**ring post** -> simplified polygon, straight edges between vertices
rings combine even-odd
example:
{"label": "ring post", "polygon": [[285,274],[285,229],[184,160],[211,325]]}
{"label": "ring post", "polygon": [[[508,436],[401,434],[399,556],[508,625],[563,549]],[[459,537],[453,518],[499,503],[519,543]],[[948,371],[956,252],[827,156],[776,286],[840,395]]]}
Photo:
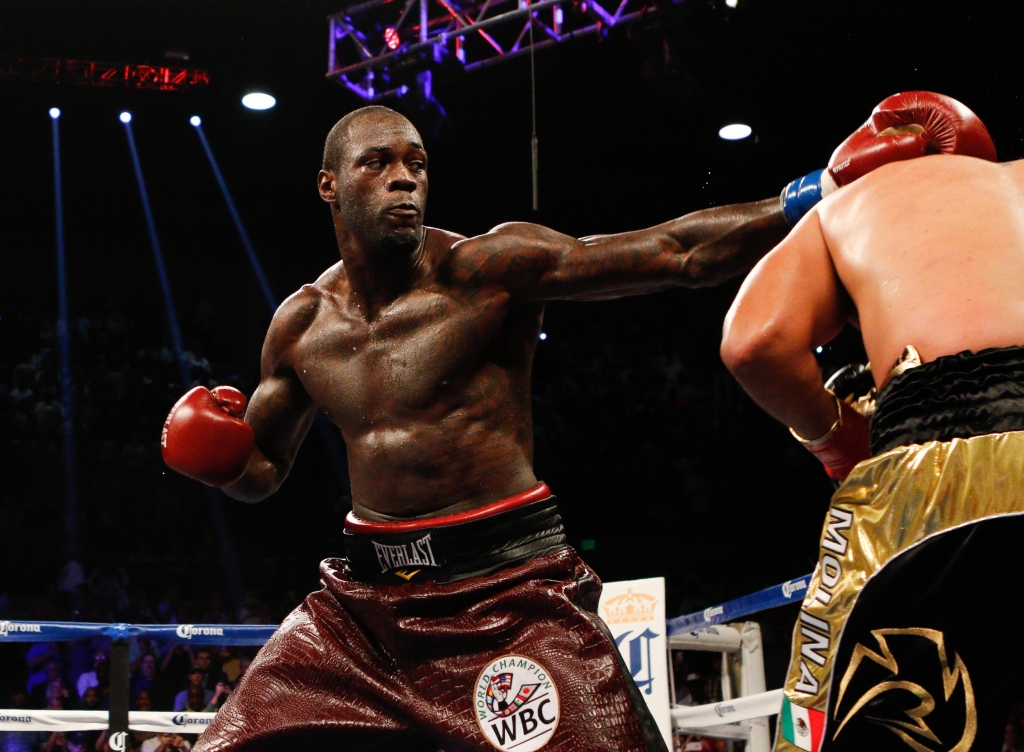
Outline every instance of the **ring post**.
{"label": "ring post", "polygon": [[[762,638],[759,624],[755,622],[744,622],[741,628],[740,696],[760,695],[766,692]],[[747,752],[769,752],[771,745],[767,716],[748,720],[750,731],[746,748]]]}
{"label": "ring post", "polygon": [[128,718],[130,693],[130,674],[129,643],[127,639],[120,638],[113,641],[111,649],[111,658],[109,712],[109,720],[110,748],[115,752],[122,752],[127,749]]}

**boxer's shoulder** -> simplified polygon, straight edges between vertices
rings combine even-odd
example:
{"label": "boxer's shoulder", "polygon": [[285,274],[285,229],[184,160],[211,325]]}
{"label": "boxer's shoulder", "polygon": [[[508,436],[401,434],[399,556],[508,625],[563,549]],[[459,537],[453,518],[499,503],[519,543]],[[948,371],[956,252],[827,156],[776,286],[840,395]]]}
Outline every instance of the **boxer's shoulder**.
{"label": "boxer's shoulder", "polygon": [[510,222],[497,225],[486,233],[462,239],[453,245],[449,260],[449,267],[453,273],[453,279],[478,284],[486,280],[505,281],[520,276],[530,276],[546,267],[555,251],[566,246],[567,236],[541,225],[525,222]]}
{"label": "boxer's shoulder", "polygon": [[285,299],[275,312],[269,328],[264,348],[263,357],[265,364],[278,364],[288,360],[288,355],[292,349],[313,326],[321,310],[325,297],[340,271],[340,262],[328,270],[314,283],[304,285]]}
{"label": "boxer's shoulder", "polygon": [[456,244],[468,238],[464,235],[440,228],[429,226],[424,226],[424,231],[426,234],[425,242],[429,247],[444,251],[449,250]]}

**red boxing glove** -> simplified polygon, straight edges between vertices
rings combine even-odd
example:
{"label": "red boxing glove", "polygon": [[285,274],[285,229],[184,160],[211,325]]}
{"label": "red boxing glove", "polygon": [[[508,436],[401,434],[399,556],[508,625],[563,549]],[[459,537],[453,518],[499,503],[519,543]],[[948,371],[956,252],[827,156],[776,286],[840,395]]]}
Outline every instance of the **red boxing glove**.
{"label": "red boxing glove", "polygon": [[885,99],[875,108],[870,118],[838,147],[831,157],[827,171],[838,186],[845,185],[886,163],[919,157],[929,153],[958,154],[996,161],[996,149],[984,124],[969,108],[951,97],[927,91],[912,91],[896,94]]}
{"label": "red boxing glove", "polygon": [[839,414],[834,426],[823,436],[814,440],[806,440],[790,428],[791,433],[813,454],[822,462],[828,475],[835,480],[844,481],[856,465],[871,456],[869,437],[869,420],[860,414],[844,401],[836,398]]}
{"label": "red boxing glove", "polygon": [[243,475],[255,446],[252,428],[242,420],[247,400],[243,393],[231,386],[218,386],[211,391],[199,386],[186,393],[172,408],[164,424],[161,439],[162,455],[166,464],[178,472],[212,486],[230,485]]}

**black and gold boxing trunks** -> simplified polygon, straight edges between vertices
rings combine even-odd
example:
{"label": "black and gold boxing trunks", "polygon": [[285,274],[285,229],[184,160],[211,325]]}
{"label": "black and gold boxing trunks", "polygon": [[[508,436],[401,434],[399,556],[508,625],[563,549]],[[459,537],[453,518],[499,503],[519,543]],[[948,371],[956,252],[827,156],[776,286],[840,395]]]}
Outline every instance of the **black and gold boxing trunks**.
{"label": "black and gold boxing trunks", "polygon": [[819,559],[797,622],[775,750],[962,752],[1000,748],[1012,702],[1020,696],[1024,663],[1019,646],[1024,627],[1009,614],[1018,598],[1016,573],[1024,531],[1024,346],[945,356],[894,375],[881,392],[871,426],[872,458],[859,464],[833,496],[819,543]]}

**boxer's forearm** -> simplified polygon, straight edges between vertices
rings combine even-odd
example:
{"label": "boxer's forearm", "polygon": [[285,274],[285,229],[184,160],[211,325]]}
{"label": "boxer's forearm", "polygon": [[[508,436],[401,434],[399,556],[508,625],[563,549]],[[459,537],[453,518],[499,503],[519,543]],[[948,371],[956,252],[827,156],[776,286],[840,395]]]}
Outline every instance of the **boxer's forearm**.
{"label": "boxer's forearm", "polygon": [[673,288],[714,286],[747,272],[787,235],[790,225],[783,215],[777,197],[756,202],[723,206],[695,212],[648,229],[629,233],[583,238],[583,254],[590,254],[596,269],[604,262],[615,270],[615,281],[597,290],[587,290],[563,297],[576,300],[598,300],[656,292]]}
{"label": "boxer's forearm", "polygon": [[487,234],[458,244],[452,263],[457,275],[479,287],[481,279],[493,276],[515,297],[527,300],[594,300],[644,294],[673,288],[711,286],[748,271],[786,235],[790,226],[780,210],[778,198],[727,206],[699,211],[651,228],[615,234],[590,236],[577,239],[538,225],[514,223],[499,226]]}
{"label": "boxer's forearm", "polygon": [[272,462],[257,446],[254,450],[244,474],[235,482],[222,488],[225,494],[234,499],[251,503],[259,502],[276,492],[287,476],[290,466],[282,468],[282,463]]}
{"label": "boxer's forearm", "polygon": [[781,212],[778,197],[756,202],[723,206],[691,213],[659,227],[675,245],[682,262],[681,284],[694,287],[716,285],[748,271],[765,255],[786,236],[791,226]]}

